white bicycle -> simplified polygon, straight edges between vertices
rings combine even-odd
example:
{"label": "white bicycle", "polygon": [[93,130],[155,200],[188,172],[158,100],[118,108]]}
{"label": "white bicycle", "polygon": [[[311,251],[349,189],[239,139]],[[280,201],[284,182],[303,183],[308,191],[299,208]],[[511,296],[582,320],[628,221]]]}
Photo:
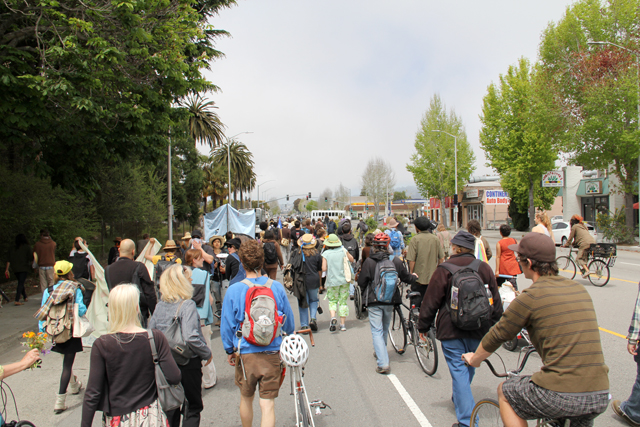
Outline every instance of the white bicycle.
{"label": "white bicycle", "polygon": [[320,409],[331,408],[321,400],[309,401],[303,379],[304,373],[304,367],[309,355],[309,348],[306,342],[299,334],[302,333],[309,333],[311,345],[315,346],[313,336],[310,329],[305,329],[283,337],[280,349],[280,357],[283,363],[291,369],[290,375],[291,381],[291,394],[294,395],[296,418],[296,427],[315,427],[311,408],[316,407],[316,415],[320,414]]}

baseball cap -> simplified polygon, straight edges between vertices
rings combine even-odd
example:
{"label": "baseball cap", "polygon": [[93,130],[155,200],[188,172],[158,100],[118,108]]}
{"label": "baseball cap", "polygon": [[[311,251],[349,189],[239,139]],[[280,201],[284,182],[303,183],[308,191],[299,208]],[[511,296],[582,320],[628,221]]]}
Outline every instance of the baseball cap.
{"label": "baseball cap", "polygon": [[521,255],[529,259],[541,262],[554,262],[556,259],[556,248],[554,243],[550,237],[544,234],[532,232],[525,235],[522,239],[519,244],[508,245],[508,248]]}
{"label": "baseball cap", "polygon": [[73,268],[73,264],[68,261],[64,260],[60,260],[62,261],[57,261],[54,266],[54,270],[57,276],[58,275],[59,276],[68,274],[72,269]]}

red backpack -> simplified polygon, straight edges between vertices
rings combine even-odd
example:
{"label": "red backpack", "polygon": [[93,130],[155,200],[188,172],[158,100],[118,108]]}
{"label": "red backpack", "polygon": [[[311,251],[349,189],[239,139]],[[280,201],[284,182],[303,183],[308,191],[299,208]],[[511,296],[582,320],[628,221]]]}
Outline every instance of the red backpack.
{"label": "red backpack", "polygon": [[242,326],[242,335],[249,344],[260,346],[267,346],[271,344],[275,338],[281,335],[281,328],[284,321],[284,316],[278,315],[278,310],[276,301],[271,286],[274,281],[270,279],[263,285],[257,285],[245,279],[241,282],[249,286],[246,294],[245,303],[245,316]]}

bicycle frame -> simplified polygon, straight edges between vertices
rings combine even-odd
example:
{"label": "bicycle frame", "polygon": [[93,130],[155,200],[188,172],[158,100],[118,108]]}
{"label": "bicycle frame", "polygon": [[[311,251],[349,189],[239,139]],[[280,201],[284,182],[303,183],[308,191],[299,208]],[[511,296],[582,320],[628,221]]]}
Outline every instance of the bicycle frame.
{"label": "bicycle frame", "polygon": [[[299,409],[303,403],[307,409],[311,426],[315,427],[312,413],[303,379],[303,368],[299,366],[295,367],[290,367],[292,373],[291,376],[291,394],[294,395],[296,418],[296,427],[307,427],[304,423],[304,418]],[[304,396],[304,402],[300,402],[301,396]]]}

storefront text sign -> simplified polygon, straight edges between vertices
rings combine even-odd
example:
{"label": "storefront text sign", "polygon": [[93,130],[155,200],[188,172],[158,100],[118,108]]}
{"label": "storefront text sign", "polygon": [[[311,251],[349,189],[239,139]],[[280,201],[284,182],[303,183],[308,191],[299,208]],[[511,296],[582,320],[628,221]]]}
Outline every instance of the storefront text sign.
{"label": "storefront text sign", "polygon": [[602,192],[602,182],[600,181],[592,181],[590,182],[586,182],[585,185],[585,193],[588,194],[601,194]]}
{"label": "storefront text sign", "polygon": [[486,205],[507,205],[511,202],[507,191],[503,191],[493,190],[486,190]]}
{"label": "storefront text sign", "polygon": [[563,175],[562,171],[549,171],[544,174],[542,178],[542,187],[563,187]]}
{"label": "storefront text sign", "polygon": [[470,198],[475,198],[479,197],[479,193],[477,189],[475,190],[469,190],[465,192],[466,198],[472,199]]}

